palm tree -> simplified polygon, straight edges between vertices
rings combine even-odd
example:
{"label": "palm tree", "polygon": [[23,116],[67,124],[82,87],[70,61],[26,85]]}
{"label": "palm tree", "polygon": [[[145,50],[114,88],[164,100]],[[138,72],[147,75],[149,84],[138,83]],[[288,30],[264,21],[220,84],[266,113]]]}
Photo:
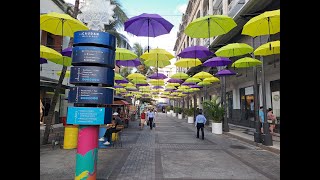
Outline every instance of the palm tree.
{"label": "palm tree", "polygon": [[[153,73],[153,70],[148,66],[143,63],[145,62],[141,60],[142,65],[138,66],[137,68],[140,73],[144,75],[147,75]],[[147,47],[143,48],[140,43],[134,43],[132,48],[135,54],[137,54],[138,57],[140,57],[143,53],[147,51]]]}
{"label": "palm tree", "polygon": [[[124,11],[123,12],[122,7],[120,3],[116,0],[109,1],[117,7],[114,10],[114,16],[116,20],[110,25],[106,26],[106,32],[110,32],[109,33],[114,35],[117,39],[117,43],[118,47],[130,47],[128,41],[128,39],[123,35],[117,32],[118,29],[122,27],[124,23],[128,18]],[[54,111],[58,100],[59,94],[62,88],[62,83],[66,73],[67,67],[63,66],[59,80],[57,86],[56,86],[54,95],[52,99],[48,113],[48,115],[45,119],[46,128],[45,129],[44,136],[42,144],[47,144],[48,142],[52,120],[53,120]],[[75,18],[78,16],[80,0],[75,0],[75,5],[73,11],[73,15],[71,15]],[[73,42],[73,38],[71,38],[69,43],[69,47],[72,47]]]}

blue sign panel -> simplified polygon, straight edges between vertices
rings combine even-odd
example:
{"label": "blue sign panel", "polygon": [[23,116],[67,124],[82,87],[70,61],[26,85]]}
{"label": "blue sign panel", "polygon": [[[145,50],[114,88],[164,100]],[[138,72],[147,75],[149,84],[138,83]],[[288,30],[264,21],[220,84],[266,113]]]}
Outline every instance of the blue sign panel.
{"label": "blue sign panel", "polygon": [[115,51],[110,49],[101,47],[83,46],[76,46],[78,47],[73,47],[72,52],[72,65],[94,64],[96,64],[109,67],[113,69],[115,66]]}
{"label": "blue sign panel", "polygon": [[91,104],[112,104],[113,102],[113,89],[100,87],[88,86],[78,86],[76,87],[71,87],[69,93],[68,102],[71,103]]}
{"label": "blue sign panel", "polygon": [[70,83],[73,84],[93,83],[101,84],[106,85],[113,86],[114,82],[114,70],[109,68],[104,67],[90,66],[78,66],[74,67],[71,67],[70,79]]}
{"label": "blue sign panel", "polygon": [[84,107],[70,107],[68,108],[67,117],[67,124],[82,125],[97,125],[104,124],[105,112],[105,108]]}
{"label": "blue sign panel", "polygon": [[111,49],[114,50],[115,50],[116,40],[115,36],[112,35],[108,33],[104,32],[90,30],[88,31],[78,31],[74,33],[74,42],[73,47],[77,46],[81,44],[93,44],[106,46]]}

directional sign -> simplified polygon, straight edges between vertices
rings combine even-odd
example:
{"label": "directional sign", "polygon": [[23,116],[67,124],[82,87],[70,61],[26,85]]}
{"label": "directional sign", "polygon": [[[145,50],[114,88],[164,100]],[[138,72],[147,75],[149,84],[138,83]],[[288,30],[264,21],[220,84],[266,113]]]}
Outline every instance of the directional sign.
{"label": "directional sign", "polygon": [[99,87],[89,86],[78,86],[76,87],[71,87],[69,93],[68,102],[71,103],[94,104],[112,104],[113,102],[113,89]]}
{"label": "directional sign", "polygon": [[90,64],[96,64],[109,67],[113,69],[115,66],[115,51],[110,49],[101,47],[85,46],[77,46],[72,49],[72,65],[77,65]]}
{"label": "directional sign", "polygon": [[106,85],[113,86],[114,82],[114,70],[109,68],[104,67],[90,66],[78,66],[74,67],[71,67],[71,71],[70,82],[71,84],[92,83],[102,84]]}
{"label": "directional sign", "polygon": [[103,32],[90,30],[91,31],[78,31],[74,33],[74,46],[77,46],[81,44],[91,44],[95,46],[96,45],[102,45],[113,50],[115,50],[116,40],[115,36],[111,34]]}
{"label": "directional sign", "polygon": [[67,117],[67,124],[82,125],[97,125],[104,124],[105,112],[105,108],[85,107],[70,107],[68,108]]}

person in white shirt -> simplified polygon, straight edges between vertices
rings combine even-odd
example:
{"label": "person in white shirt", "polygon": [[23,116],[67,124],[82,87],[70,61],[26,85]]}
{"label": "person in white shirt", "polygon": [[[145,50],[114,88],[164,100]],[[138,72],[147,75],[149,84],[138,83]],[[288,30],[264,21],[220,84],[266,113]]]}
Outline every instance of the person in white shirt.
{"label": "person in white shirt", "polygon": [[150,130],[152,130],[154,118],[155,114],[153,110],[154,109],[149,109],[148,113],[147,114],[149,122]]}
{"label": "person in white shirt", "polygon": [[202,136],[202,140],[204,140],[204,125],[206,122],[207,121],[204,115],[202,115],[202,109],[200,109],[199,112],[200,113],[196,116],[195,127],[197,127],[197,138],[199,138],[199,131],[201,128]]}

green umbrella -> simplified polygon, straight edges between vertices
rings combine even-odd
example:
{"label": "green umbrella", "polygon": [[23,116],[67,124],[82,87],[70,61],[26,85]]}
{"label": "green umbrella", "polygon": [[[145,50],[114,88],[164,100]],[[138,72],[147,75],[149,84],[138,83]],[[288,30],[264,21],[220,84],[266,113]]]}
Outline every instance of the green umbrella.
{"label": "green umbrella", "polygon": [[239,56],[247,54],[252,53],[254,49],[250,46],[248,44],[242,43],[233,43],[222,47],[215,52],[216,55],[222,57],[230,57]]}
{"label": "green umbrella", "polygon": [[263,63],[259,60],[253,58],[247,57],[243,58],[242,58],[236,61],[232,64],[232,67],[237,68],[246,68],[246,78],[247,76],[247,68],[250,67],[256,66],[261,64]]}
{"label": "green umbrella", "polygon": [[129,50],[124,48],[116,48],[115,55],[115,60],[132,60],[137,58],[138,56],[136,54]]}

